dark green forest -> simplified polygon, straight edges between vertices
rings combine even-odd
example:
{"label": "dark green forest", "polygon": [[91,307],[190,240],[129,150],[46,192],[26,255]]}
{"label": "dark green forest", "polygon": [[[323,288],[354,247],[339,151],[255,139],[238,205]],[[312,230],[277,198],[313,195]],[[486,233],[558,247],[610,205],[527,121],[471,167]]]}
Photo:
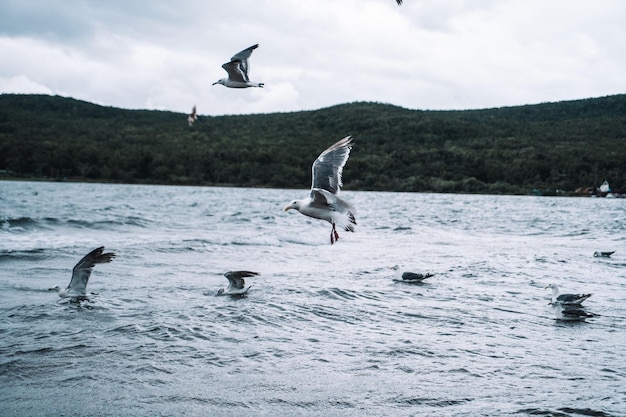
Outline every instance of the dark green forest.
{"label": "dark green forest", "polygon": [[410,110],[387,104],[360,102],[301,112],[226,116],[201,116],[191,128],[187,125],[186,114],[162,111],[130,110],[102,106],[59,96],[2,94],[0,100],[0,178],[68,180],[134,183],[292,188],[310,187],[310,165],[320,152],[340,138],[352,134],[355,144],[344,172],[345,189],[515,194],[572,192],[589,187],[598,187],[606,177],[613,189],[626,189],[626,95],[522,106],[460,111],[432,111]]}

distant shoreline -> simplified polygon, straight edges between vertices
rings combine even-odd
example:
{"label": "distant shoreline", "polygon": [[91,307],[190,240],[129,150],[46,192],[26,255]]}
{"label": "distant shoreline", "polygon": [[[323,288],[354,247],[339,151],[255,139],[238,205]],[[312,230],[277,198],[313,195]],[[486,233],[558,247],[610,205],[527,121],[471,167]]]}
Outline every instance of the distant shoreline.
{"label": "distant shoreline", "polygon": [[[234,184],[218,184],[164,183],[145,181],[122,182],[120,181],[70,178],[61,178],[57,179],[36,177],[27,177],[23,178],[15,177],[0,177],[0,181],[11,182],[39,182],[62,183],[84,183],[122,185],[136,185],[159,186],[202,187],[231,188],[270,189],[300,189],[296,187],[290,188],[240,185]],[[352,189],[344,187],[344,191],[380,192],[425,194],[486,195],[530,196],[541,197],[569,197],[598,198],[607,198],[606,196],[602,196],[572,192],[557,192],[549,193],[549,191],[536,193],[538,190],[530,190],[526,193],[498,193],[476,192],[450,192],[424,191],[396,191],[382,190]],[[626,198],[626,195],[612,197],[615,198]]]}

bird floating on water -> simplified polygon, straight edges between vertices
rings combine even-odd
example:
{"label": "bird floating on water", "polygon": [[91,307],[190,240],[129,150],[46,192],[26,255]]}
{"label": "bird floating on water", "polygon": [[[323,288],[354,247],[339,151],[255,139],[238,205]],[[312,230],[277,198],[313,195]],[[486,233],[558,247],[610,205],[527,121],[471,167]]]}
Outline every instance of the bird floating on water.
{"label": "bird floating on water", "polygon": [[194,104],[191,114],[188,116],[187,120],[190,127],[194,124],[193,123],[197,120],[197,116],[196,107]]}
{"label": "bird floating on water", "polygon": [[595,251],[594,253],[594,257],[601,257],[610,258],[613,253],[614,255],[615,251]]}
{"label": "bird floating on water", "polygon": [[427,274],[408,272],[403,272],[401,276],[401,279],[397,278],[394,278],[394,281],[398,282],[409,283],[420,283],[424,281],[424,280],[433,276],[435,275],[431,273],[425,273]]}
{"label": "bird floating on water", "polygon": [[343,168],[349,157],[351,146],[352,136],[347,136],[334,144],[320,154],[312,165],[312,185],[309,196],[304,199],[291,201],[284,210],[295,209],[304,215],[314,218],[328,221],[332,226],[330,237],[331,244],[335,243],[339,238],[336,225],[346,231],[354,232],[354,225],[356,225],[355,210],[349,203],[338,196],[342,183],[342,174]]}
{"label": "bird floating on water", "polygon": [[80,301],[87,299],[86,288],[94,266],[101,263],[110,263],[116,255],[113,253],[103,253],[105,247],[99,247],[86,255],[74,266],[71,280],[68,286],[63,290],[59,285],[49,289],[51,291],[53,290],[58,292],[59,297],[64,298],[72,298],[73,300]]}
{"label": "bird floating on water", "polygon": [[555,284],[550,284],[544,288],[552,288],[552,304],[568,305],[572,306],[573,305],[580,306],[581,303],[593,294],[560,294],[559,287]]}
{"label": "bird floating on water", "polygon": [[212,84],[212,85],[221,84],[227,87],[232,88],[264,87],[264,83],[257,83],[249,81],[248,72],[249,68],[248,59],[254,49],[258,48],[259,44],[256,44],[235,54],[228,63],[223,64],[222,67],[228,74],[228,78],[223,78]]}
{"label": "bird floating on water", "polygon": [[229,271],[223,275],[228,279],[229,283],[227,289],[218,289],[217,295],[223,295],[242,296],[246,294],[251,287],[251,285],[246,287],[244,278],[252,277],[259,275],[258,273],[249,271]]}

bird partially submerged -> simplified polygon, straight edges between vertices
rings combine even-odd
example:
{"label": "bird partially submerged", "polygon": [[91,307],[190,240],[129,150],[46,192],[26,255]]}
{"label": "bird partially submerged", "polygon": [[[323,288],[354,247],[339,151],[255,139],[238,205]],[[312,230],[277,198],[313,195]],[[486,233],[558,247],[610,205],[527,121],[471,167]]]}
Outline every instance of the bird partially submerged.
{"label": "bird partially submerged", "polygon": [[401,276],[401,279],[396,279],[394,280],[398,282],[411,283],[418,283],[422,282],[426,279],[431,277],[435,275],[431,273],[424,273],[426,274],[410,272],[406,271],[408,272],[403,272]]}
{"label": "bird partially submerged", "polygon": [[356,225],[355,210],[349,203],[338,196],[342,183],[342,174],[343,168],[349,157],[351,146],[352,136],[347,136],[334,144],[320,154],[312,165],[312,186],[308,197],[304,199],[291,201],[284,210],[295,209],[306,216],[327,221],[332,225],[330,240],[332,245],[340,238],[335,226],[337,226],[346,231],[354,232],[354,225]]}
{"label": "bird partially submerged", "polygon": [[59,285],[49,289],[51,291],[57,291],[60,298],[71,298],[75,301],[79,301],[87,299],[86,287],[93,269],[96,264],[111,262],[116,255],[112,252],[108,253],[104,253],[104,247],[100,247],[95,249],[86,255],[74,266],[71,280],[68,286],[63,290]]}
{"label": "bird partially submerged", "polygon": [[223,78],[212,84],[212,85],[221,84],[227,87],[232,88],[264,87],[263,83],[250,82],[248,75],[249,68],[248,59],[254,49],[258,48],[258,43],[235,54],[228,63],[223,64],[222,67],[228,74],[228,78]]}
{"label": "bird partially submerged", "polygon": [[246,294],[249,290],[251,286],[246,286],[244,278],[258,276],[259,274],[255,272],[247,271],[229,271],[223,275],[228,279],[229,283],[227,289],[218,289],[217,295],[224,295],[241,296]]}

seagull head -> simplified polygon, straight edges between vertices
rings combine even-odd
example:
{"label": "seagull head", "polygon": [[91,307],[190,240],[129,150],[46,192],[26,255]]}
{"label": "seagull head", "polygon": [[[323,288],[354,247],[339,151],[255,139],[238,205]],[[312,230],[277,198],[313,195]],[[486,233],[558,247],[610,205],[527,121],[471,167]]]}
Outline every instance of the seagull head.
{"label": "seagull head", "polygon": [[67,291],[63,289],[58,285],[54,287],[48,289],[48,291],[56,291],[61,298],[67,298],[68,296],[66,292]]}
{"label": "seagull head", "polygon": [[288,211],[291,209],[295,209],[299,211],[300,207],[300,201],[298,200],[292,200],[284,209],[284,211]]}
{"label": "seagull head", "polygon": [[225,85],[227,80],[225,79],[221,79],[212,84],[213,85],[220,84]]}

